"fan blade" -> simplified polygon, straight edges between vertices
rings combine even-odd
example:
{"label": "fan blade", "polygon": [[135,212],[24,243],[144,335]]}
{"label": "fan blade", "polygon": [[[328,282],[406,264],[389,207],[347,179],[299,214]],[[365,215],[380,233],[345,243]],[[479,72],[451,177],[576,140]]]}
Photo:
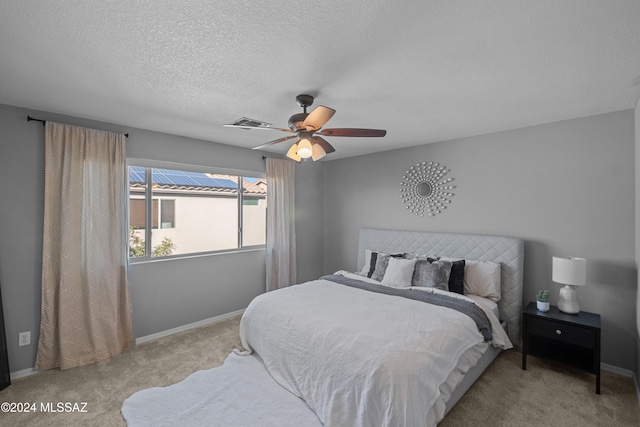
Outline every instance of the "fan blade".
{"label": "fan blade", "polygon": [[354,137],[384,137],[386,134],[386,130],[370,129],[348,128],[334,128],[332,129],[324,129],[318,132],[320,135],[327,136]]}
{"label": "fan blade", "polygon": [[334,147],[328,142],[324,139],[318,136],[315,135],[311,138],[313,142],[314,142],[321,146],[325,152],[326,153],[328,154],[335,151]]}
{"label": "fan blade", "polygon": [[330,120],[335,113],[335,110],[321,105],[312,111],[306,118],[303,123],[303,126],[308,130],[319,130],[324,124]]}
{"label": "fan blade", "polygon": [[261,130],[277,130],[285,132],[292,133],[293,131],[289,129],[283,128],[272,127],[256,126],[239,125],[231,124],[225,124],[222,126],[227,127],[234,128],[238,128],[246,130],[260,129]]}
{"label": "fan blade", "polygon": [[291,135],[293,136],[288,136],[271,141],[268,142],[252,148],[252,149],[256,150],[264,148],[268,146],[276,144],[282,142],[292,139],[297,138],[297,135]]}

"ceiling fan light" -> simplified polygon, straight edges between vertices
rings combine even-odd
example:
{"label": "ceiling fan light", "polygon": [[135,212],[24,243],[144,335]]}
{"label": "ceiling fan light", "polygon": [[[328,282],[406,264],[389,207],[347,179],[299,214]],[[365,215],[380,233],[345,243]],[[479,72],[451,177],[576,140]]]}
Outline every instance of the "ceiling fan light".
{"label": "ceiling fan light", "polygon": [[315,161],[322,159],[326,154],[325,150],[318,144],[314,143],[312,147],[312,160]]}
{"label": "ceiling fan light", "polygon": [[299,162],[301,161],[301,157],[297,154],[298,148],[298,144],[296,143],[291,146],[286,155],[289,158],[295,161]]}
{"label": "ceiling fan light", "polygon": [[307,139],[301,139],[297,144],[297,155],[304,159],[311,157],[313,151],[311,142]]}

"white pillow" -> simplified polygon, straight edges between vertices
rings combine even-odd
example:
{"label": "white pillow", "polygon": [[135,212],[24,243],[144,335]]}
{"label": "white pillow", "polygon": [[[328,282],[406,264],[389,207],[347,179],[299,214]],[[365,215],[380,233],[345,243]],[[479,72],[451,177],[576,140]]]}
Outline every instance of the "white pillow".
{"label": "white pillow", "polygon": [[501,264],[496,262],[475,260],[465,260],[464,283],[464,293],[477,295],[488,299],[495,302],[501,300]]}
{"label": "white pillow", "polygon": [[412,280],[416,261],[416,259],[409,260],[407,259],[391,257],[381,283],[384,285],[397,288],[407,288],[411,287]]}

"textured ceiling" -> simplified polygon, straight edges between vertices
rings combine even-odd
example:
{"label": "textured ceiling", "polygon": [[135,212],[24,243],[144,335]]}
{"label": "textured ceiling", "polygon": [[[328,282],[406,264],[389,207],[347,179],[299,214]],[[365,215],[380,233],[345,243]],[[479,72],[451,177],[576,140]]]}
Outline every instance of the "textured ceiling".
{"label": "textured ceiling", "polygon": [[[286,128],[288,116],[301,111],[294,99],[298,93],[315,94],[317,103],[338,110],[326,127],[358,127],[387,129],[386,138],[327,138],[337,149],[327,160],[619,110],[633,108],[640,92],[640,0],[513,0],[491,1],[461,0],[419,1],[351,0],[303,1],[299,0],[201,1],[68,0],[63,2],[34,0],[0,0],[0,103],[94,119],[249,148],[285,135],[278,131],[228,129],[221,125],[245,116]],[[286,152],[287,142],[273,147],[273,152]]]}

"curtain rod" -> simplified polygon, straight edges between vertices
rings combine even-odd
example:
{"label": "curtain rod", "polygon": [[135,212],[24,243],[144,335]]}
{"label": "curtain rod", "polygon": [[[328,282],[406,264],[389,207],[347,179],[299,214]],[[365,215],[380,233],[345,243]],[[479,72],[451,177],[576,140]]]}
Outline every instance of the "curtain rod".
{"label": "curtain rod", "polygon": [[[27,117],[27,121],[35,121],[40,122],[44,125],[43,126],[46,124],[46,121],[41,119],[34,118],[28,115]],[[128,138],[129,134],[127,133],[123,134]]]}

